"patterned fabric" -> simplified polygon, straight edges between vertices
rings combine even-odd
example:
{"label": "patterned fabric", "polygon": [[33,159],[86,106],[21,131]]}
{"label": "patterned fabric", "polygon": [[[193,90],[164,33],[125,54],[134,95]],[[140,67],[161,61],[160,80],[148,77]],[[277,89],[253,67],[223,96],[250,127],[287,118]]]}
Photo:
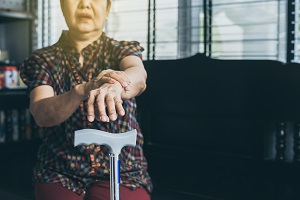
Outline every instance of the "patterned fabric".
{"label": "patterned fabric", "polygon": [[[55,95],[60,95],[72,89],[77,83],[70,66],[75,66],[82,82],[88,80],[88,75],[91,70],[94,77],[105,69],[119,70],[120,61],[126,56],[133,55],[140,57],[142,59],[141,53],[143,49],[138,42],[118,41],[112,39],[108,37],[103,33],[100,38],[83,49],[84,63],[82,67],[79,61],[79,55],[68,36],[68,31],[63,31],[62,36],[56,44],[36,51],[29,58],[25,60],[21,68],[21,77],[28,88],[28,93],[38,86],[43,85],[48,85],[54,88]],[[38,152],[38,158],[34,170],[33,182],[38,182],[57,183],[80,195],[84,196],[87,187],[96,182],[104,180],[109,180],[109,154],[107,146],[92,146],[90,149],[83,146],[74,147],[74,131],[85,128],[83,126],[82,113],[79,107],[64,123],[45,129],[45,134],[42,143]],[[126,113],[122,118],[120,115],[116,121],[107,123],[95,121],[89,124],[88,128],[96,129],[114,133],[119,133],[136,129],[138,133],[136,147],[124,147],[121,152],[120,156],[121,168],[121,184],[132,189],[140,187],[144,187],[150,193],[152,190],[152,183],[147,171],[147,162],[143,154],[143,137],[137,119],[137,106],[134,98],[123,102],[123,106]],[[95,173],[91,173],[91,161],[90,154],[95,154]],[[84,111],[86,116],[87,112],[85,107]],[[102,151],[95,151],[100,148]]]}

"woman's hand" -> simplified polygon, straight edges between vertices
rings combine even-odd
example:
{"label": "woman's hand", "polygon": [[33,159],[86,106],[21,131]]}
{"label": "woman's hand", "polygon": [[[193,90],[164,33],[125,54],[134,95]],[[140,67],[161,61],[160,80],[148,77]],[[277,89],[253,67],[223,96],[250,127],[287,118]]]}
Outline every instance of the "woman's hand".
{"label": "woman's hand", "polygon": [[96,119],[98,121],[107,122],[116,120],[118,115],[123,116],[126,114],[122,105],[123,102],[121,98],[121,95],[124,90],[122,86],[119,82],[112,83],[114,84],[108,83],[102,84],[99,88],[91,91],[87,101],[88,121],[92,122]]}
{"label": "woman's hand", "polygon": [[106,122],[111,120],[114,121],[116,120],[118,115],[123,116],[125,115],[125,111],[122,105],[122,100],[127,100],[141,94],[146,88],[146,82],[147,74],[144,68],[142,61],[139,57],[133,56],[126,56],[120,63],[120,71],[110,70],[104,70],[95,78],[91,81],[86,84],[90,85],[90,90],[84,89],[86,97],[86,99],[88,95],[88,121],[93,122],[95,119],[99,121]]}
{"label": "woman's hand", "polygon": [[109,70],[104,70],[99,73],[97,77],[88,82],[88,87],[89,91],[91,91],[97,89],[103,85],[104,83],[108,83],[113,84],[117,82],[119,82],[123,88],[127,91],[130,90],[130,81],[126,75],[125,72],[108,69]]}

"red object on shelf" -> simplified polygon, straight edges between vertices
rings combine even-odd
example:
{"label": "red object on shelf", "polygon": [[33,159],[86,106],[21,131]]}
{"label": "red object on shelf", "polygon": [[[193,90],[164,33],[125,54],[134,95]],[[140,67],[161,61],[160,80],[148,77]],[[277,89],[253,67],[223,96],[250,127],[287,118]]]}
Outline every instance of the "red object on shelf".
{"label": "red object on shelf", "polygon": [[[1,80],[0,81],[0,85],[2,81],[2,89],[3,87],[8,88],[14,88],[18,86],[18,70],[17,66],[1,66],[0,69],[0,74],[2,73],[4,74],[3,80]],[[1,79],[1,75],[0,75],[0,79]],[[1,84],[0,87],[1,89]]]}

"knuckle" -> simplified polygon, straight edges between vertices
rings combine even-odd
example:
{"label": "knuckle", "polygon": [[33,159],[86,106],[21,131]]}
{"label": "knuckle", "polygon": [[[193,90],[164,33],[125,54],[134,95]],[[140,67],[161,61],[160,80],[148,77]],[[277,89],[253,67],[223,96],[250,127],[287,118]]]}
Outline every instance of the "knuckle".
{"label": "knuckle", "polygon": [[113,98],[110,97],[109,96],[106,100],[107,103],[110,103],[114,102]]}
{"label": "knuckle", "polygon": [[124,102],[120,99],[116,99],[115,102],[119,104],[122,104]]}
{"label": "knuckle", "polygon": [[91,90],[89,93],[89,97],[92,98],[93,97],[95,92],[93,91],[95,90]]}
{"label": "knuckle", "polygon": [[[107,89],[109,92],[114,90],[114,88],[114,87],[116,87],[111,84],[107,84]],[[111,79],[113,79],[112,77]]]}
{"label": "knuckle", "polygon": [[115,92],[115,88],[111,86],[110,86],[106,89],[110,92]]}
{"label": "knuckle", "polygon": [[106,88],[104,87],[105,88],[101,88],[98,90],[98,94],[102,95],[102,94],[106,93]]}

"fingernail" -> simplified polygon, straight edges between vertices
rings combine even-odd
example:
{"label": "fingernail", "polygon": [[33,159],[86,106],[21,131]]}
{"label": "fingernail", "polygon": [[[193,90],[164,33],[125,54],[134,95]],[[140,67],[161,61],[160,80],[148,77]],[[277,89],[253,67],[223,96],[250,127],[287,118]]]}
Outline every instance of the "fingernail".
{"label": "fingernail", "polygon": [[123,116],[125,115],[125,111],[121,110],[123,111],[120,111],[120,115]]}
{"label": "fingernail", "polygon": [[113,121],[117,119],[115,118],[117,118],[115,114],[111,114],[110,117],[111,115],[111,120],[113,120]]}
{"label": "fingernail", "polygon": [[109,122],[109,118],[106,116],[102,116],[100,117],[101,121],[105,122]]}
{"label": "fingernail", "polygon": [[125,87],[126,88],[129,84],[127,82],[123,82],[123,87]]}
{"label": "fingernail", "polygon": [[94,117],[92,116],[88,116],[88,121],[93,122],[94,121]]}
{"label": "fingernail", "polygon": [[125,90],[128,91],[132,88],[128,85],[129,86],[125,87]]}

